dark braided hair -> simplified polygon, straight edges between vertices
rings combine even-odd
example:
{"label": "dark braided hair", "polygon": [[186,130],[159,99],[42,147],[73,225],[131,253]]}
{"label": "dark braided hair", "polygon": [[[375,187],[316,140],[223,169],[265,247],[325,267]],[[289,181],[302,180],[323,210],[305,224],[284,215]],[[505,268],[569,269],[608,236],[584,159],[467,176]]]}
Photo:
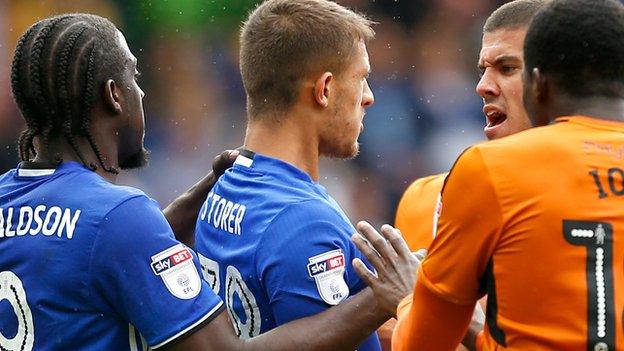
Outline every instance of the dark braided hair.
{"label": "dark braided hair", "polygon": [[97,90],[106,79],[121,79],[121,71],[118,67],[123,64],[124,54],[118,43],[118,35],[115,26],[105,18],[87,14],[65,14],[42,20],[31,26],[18,41],[12,63],[11,82],[13,96],[26,122],[26,128],[20,135],[18,143],[19,154],[21,161],[28,161],[37,154],[34,145],[35,137],[39,140],[39,150],[46,158],[54,160],[58,163],[62,162],[60,155],[53,155],[50,149],[50,139],[64,138],[74,151],[81,162],[93,170],[98,169],[95,164],[87,162],[83,151],[79,149],[77,138],[81,137],[87,140],[97,158],[99,164],[106,172],[119,173],[116,168],[105,165],[101,151],[95,141],[90,129],[92,110],[100,95]]}

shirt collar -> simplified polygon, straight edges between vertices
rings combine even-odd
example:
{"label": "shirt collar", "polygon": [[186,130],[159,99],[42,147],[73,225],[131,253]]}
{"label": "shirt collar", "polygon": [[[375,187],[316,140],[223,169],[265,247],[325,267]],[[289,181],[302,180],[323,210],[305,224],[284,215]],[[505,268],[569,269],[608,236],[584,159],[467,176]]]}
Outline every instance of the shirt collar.
{"label": "shirt collar", "polygon": [[624,121],[610,120],[594,117],[578,115],[574,115],[572,116],[565,116],[556,118],[555,121],[556,123],[563,122],[567,122],[579,124],[597,128],[607,129],[611,130],[620,131],[624,131]]}
{"label": "shirt collar", "polygon": [[234,163],[235,167],[269,173],[277,174],[283,177],[293,177],[312,184],[317,184],[308,174],[291,164],[275,158],[256,153],[250,150],[244,149],[243,148]]}

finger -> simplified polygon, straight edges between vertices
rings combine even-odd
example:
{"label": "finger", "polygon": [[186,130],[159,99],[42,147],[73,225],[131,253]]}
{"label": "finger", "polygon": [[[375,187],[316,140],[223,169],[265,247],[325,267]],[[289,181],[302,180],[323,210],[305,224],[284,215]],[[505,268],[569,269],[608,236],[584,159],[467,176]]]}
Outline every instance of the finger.
{"label": "finger", "polygon": [[419,262],[420,263],[426,258],[428,251],[425,249],[420,249],[413,253],[413,254]]}
{"label": "finger", "polygon": [[362,221],[357,224],[357,228],[360,233],[370,242],[373,247],[380,255],[384,260],[393,260],[397,257],[396,253],[388,243],[384,237],[375,230],[376,229],[366,221]]}
{"label": "finger", "polygon": [[238,150],[228,150],[228,156],[227,156],[230,161],[235,161],[238,156],[240,155],[240,151]]}
{"label": "finger", "polygon": [[403,238],[400,231],[389,225],[386,224],[381,227],[381,233],[390,244],[394,250],[399,256],[404,257],[408,257],[412,254],[406,242]]}
{"label": "finger", "polygon": [[352,240],[356,246],[368,260],[378,272],[385,272],[385,264],[378,253],[361,235],[356,233],[352,236]]}
{"label": "finger", "polygon": [[355,258],[352,262],[352,264],[356,272],[365,283],[372,288],[372,287],[377,285],[379,278],[373,274],[359,258]]}
{"label": "finger", "polygon": [[231,158],[231,154],[234,150],[226,150],[216,157],[214,158],[212,166],[213,171],[215,175],[220,176],[224,173],[226,169],[230,168],[235,160],[235,158]]}

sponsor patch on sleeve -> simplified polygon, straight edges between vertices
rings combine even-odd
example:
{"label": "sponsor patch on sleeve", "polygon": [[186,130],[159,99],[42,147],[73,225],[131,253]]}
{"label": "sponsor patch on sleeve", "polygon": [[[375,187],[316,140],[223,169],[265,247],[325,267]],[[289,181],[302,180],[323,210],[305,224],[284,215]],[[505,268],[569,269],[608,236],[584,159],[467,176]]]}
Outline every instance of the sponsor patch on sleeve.
{"label": "sponsor patch on sleeve", "polygon": [[349,296],[349,288],[344,279],[345,266],[346,266],[344,254],[338,249],[308,258],[309,262],[307,268],[310,277],[314,278],[319,293],[323,301],[331,305],[336,305]]}
{"label": "sponsor patch on sleeve", "polygon": [[193,257],[189,249],[182,244],[178,244],[151,257],[151,267],[154,274],[160,276],[168,290],[176,297],[182,299],[190,299],[195,297],[199,294],[201,287],[201,281],[197,270],[193,262]]}

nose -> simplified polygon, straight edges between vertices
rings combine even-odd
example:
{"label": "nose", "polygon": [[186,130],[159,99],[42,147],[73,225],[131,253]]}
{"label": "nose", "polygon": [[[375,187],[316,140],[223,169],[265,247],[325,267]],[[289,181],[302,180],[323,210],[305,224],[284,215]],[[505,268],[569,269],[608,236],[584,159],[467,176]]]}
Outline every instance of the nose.
{"label": "nose", "polygon": [[484,99],[494,96],[500,96],[500,88],[497,83],[495,79],[493,70],[489,67],[485,69],[485,70],[476,87],[476,92]]}
{"label": "nose", "polygon": [[372,105],[373,105],[375,100],[374,95],[368,83],[368,81],[365,81],[364,88],[364,90],[362,98],[362,106],[366,108],[371,106]]}

